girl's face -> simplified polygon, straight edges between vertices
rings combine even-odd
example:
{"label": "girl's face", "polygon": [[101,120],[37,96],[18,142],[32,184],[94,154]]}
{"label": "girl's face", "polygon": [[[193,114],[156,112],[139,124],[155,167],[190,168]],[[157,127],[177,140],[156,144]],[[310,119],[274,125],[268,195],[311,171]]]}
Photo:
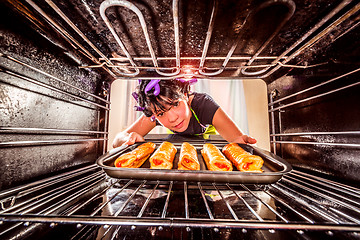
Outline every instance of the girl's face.
{"label": "girl's face", "polygon": [[173,131],[180,132],[184,132],[188,127],[190,121],[191,115],[191,111],[190,109],[187,101],[188,101],[186,97],[185,97],[174,101],[172,105],[169,104],[165,105],[166,111],[160,111],[154,112],[154,115],[159,122],[165,127]]}

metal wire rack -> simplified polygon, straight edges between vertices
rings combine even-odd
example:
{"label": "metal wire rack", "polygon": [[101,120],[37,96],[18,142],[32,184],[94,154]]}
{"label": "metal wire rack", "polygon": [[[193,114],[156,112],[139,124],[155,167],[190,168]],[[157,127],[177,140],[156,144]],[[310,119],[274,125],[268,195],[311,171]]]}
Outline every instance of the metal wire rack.
{"label": "metal wire rack", "polygon": [[[285,176],[277,183],[269,185],[220,184],[200,182],[171,182],[128,180],[113,179],[106,176],[102,170],[93,165],[56,176],[0,192],[0,215],[1,225],[0,236],[5,236],[20,227],[38,223],[45,223],[52,228],[58,225],[69,224],[76,225],[78,229],[77,237],[85,235],[87,231],[95,229],[107,238],[113,238],[122,234],[136,232],[131,230],[146,228],[151,228],[153,232],[161,232],[166,233],[166,229],[174,229],[181,228],[188,232],[195,232],[199,229],[211,231],[215,234],[229,228],[238,230],[244,233],[253,230],[265,230],[269,233],[275,234],[278,230],[286,230],[295,232],[298,236],[305,236],[308,231],[323,231],[329,236],[339,233],[354,237],[360,232],[360,189],[296,170]],[[95,203],[90,214],[83,211]]]}

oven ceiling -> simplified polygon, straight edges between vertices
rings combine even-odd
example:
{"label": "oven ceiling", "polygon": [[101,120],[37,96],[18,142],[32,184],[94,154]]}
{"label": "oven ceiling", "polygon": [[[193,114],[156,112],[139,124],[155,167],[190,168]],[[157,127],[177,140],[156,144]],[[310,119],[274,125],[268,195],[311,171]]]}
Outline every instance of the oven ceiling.
{"label": "oven ceiling", "polygon": [[[110,74],[111,78],[180,77],[186,74],[186,69],[191,68],[198,78],[263,78],[268,82],[294,69],[305,69],[330,68],[333,64],[355,62],[359,54],[359,1],[307,0],[271,0],[267,1],[235,0],[214,1],[210,0],[154,0],[118,1],[66,0],[61,1],[43,0],[36,1],[24,0],[19,1],[7,0],[6,5],[22,15],[26,25],[34,29],[58,48],[75,58],[80,67],[98,69]],[[101,17],[101,4],[105,17]]]}

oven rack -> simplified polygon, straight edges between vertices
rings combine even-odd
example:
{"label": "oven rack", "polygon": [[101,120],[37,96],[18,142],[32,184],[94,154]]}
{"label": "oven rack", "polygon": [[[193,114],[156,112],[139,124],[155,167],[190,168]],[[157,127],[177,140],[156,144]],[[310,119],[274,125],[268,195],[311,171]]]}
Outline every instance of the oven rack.
{"label": "oven rack", "polygon": [[[294,170],[275,184],[266,185],[220,184],[200,182],[167,182],[112,179],[106,176],[102,170],[92,165],[0,192],[0,237],[16,232],[20,227],[38,223],[44,223],[50,228],[65,224],[76,226],[80,234],[93,229],[102,230],[102,234],[113,236],[117,234],[128,227],[133,230],[145,227],[155,228],[155,231],[164,231],[164,229],[182,228],[189,232],[199,229],[206,229],[215,233],[228,228],[237,229],[243,232],[262,229],[274,233],[278,230],[294,231],[300,237],[312,231],[324,231],[329,237],[339,233],[357,237],[360,231],[360,189],[306,173],[299,170]],[[90,214],[83,211],[94,205]]]}

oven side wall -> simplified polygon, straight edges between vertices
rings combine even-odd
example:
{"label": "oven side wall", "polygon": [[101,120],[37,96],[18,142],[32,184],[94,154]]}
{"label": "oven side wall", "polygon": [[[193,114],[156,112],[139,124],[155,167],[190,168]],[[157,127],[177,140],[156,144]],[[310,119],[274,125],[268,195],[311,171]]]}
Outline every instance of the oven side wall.
{"label": "oven side wall", "polygon": [[269,107],[270,129],[272,128],[272,119],[274,119],[275,133],[280,135],[270,137],[272,150],[290,162],[293,166],[326,174],[350,181],[359,181],[360,161],[359,137],[360,121],[360,93],[359,77],[360,72],[355,63],[338,66],[331,65],[326,68],[320,68],[309,70],[295,70],[291,73],[275,80],[268,85],[268,95],[275,94],[273,101],[295,94],[291,97],[283,100],[273,105],[275,111],[271,112],[271,106]]}
{"label": "oven side wall", "polygon": [[[104,135],[98,133],[104,130],[104,108],[98,106],[104,105],[104,103],[90,96],[86,92],[97,95],[101,88],[103,79],[101,75],[91,70],[80,69],[78,66],[82,64],[82,57],[71,52],[63,47],[67,46],[51,40],[51,35],[40,34],[24,23],[22,18],[17,16],[6,8],[1,8],[0,49],[0,108],[0,134],[1,138],[0,149],[0,189],[5,189],[38,177],[51,174],[77,165],[93,163],[103,150]],[[55,79],[17,62],[18,60],[65,82],[60,82]]]}

